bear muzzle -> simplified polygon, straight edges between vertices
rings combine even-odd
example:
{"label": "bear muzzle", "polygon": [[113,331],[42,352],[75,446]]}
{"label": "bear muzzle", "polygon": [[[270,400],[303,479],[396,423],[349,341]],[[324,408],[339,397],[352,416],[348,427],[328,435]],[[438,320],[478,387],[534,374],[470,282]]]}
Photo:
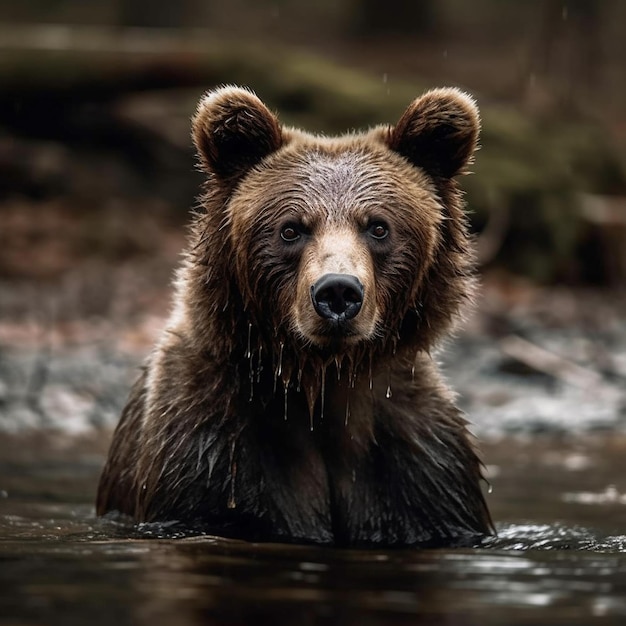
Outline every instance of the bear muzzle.
{"label": "bear muzzle", "polygon": [[361,309],[364,297],[364,288],[361,282],[355,275],[329,273],[324,275],[311,286],[311,297],[314,309],[321,318],[330,322],[337,330],[343,327],[347,321],[351,320],[357,316]]}

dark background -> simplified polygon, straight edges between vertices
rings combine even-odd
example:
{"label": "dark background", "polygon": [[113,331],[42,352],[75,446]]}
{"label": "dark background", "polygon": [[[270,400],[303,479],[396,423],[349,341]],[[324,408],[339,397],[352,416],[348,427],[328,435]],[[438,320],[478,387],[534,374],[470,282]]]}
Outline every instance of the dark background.
{"label": "dark background", "polygon": [[396,120],[407,103],[427,87],[456,84],[476,96],[484,116],[483,148],[474,167],[476,175],[463,181],[468,191],[474,228],[481,233],[480,258],[485,268],[499,268],[544,283],[620,285],[626,272],[625,239],[626,49],[626,5],[617,1],[446,1],[356,0],[342,2],[291,0],[271,2],[185,0],[177,3],[145,0],[109,1],[34,0],[28,3],[7,1],[0,8],[0,215],[3,225],[0,246],[0,278],[19,277],[34,271],[24,266],[24,255],[37,260],[36,272],[52,278],[76,263],[77,256],[102,254],[114,261],[155,250],[155,226],[183,223],[197,191],[187,121],[202,90],[223,83],[246,84],[277,110],[286,122],[329,133]]}
{"label": "dark background", "polygon": [[[463,177],[484,285],[478,313],[469,329],[481,333],[486,346],[500,345],[504,363],[518,373],[570,380],[563,372],[574,362],[587,368],[586,382],[606,378],[619,386],[626,373],[621,364],[626,254],[626,4],[619,1],[462,0],[424,1],[376,0],[184,1],[140,0],[6,0],[0,6],[0,416],[13,424],[68,425],[67,415],[83,412],[91,423],[114,424],[134,374],[127,374],[156,338],[170,307],[170,280],[184,242],[186,224],[201,183],[189,134],[189,119],[203,91],[224,83],[247,85],[280,114],[283,122],[330,134],[397,120],[410,101],[431,86],[456,85],[476,96],[483,118],[482,144],[471,176]],[[555,351],[568,357],[554,365],[549,355],[531,350],[545,327],[562,338]],[[99,349],[68,362],[63,350],[95,345]],[[512,333],[530,340],[531,345],[497,343]],[[467,383],[469,393],[484,386],[484,379]],[[578,340],[565,337],[574,325]],[[120,365],[119,354],[132,355]]]}

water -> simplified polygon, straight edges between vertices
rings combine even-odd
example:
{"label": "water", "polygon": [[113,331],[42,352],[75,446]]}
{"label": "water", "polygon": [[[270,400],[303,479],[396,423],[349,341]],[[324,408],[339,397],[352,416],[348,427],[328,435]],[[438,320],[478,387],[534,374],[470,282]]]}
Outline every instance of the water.
{"label": "water", "polygon": [[212,537],[185,536],[177,527],[152,525],[136,527],[94,517],[92,501],[102,456],[92,451],[55,451],[16,445],[2,452],[0,467],[0,623],[6,626],[96,624],[185,625],[208,624],[349,624],[544,625],[623,624],[626,614],[626,517],[626,456],[623,443],[615,438],[586,438],[583,443],[536,438],[521,441],[504,441],[482,445],[494,491],[488,498],[500,535],[472,549],[428,550],[338,550],[306,546],[258,545]]}

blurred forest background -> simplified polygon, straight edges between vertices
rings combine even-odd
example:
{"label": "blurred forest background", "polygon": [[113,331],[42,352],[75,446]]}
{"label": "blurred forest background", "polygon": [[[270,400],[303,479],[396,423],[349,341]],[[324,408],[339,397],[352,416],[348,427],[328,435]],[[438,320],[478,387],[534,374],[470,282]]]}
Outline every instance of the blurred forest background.
{"label": "blurred forest background", "polygon": [[308,2],[304,0],[181,0],[177,3],[161,0],[32,0],[28,3],[6,0],[0,6],[0,320],[0,337],[15,339],[25,315],[49,315],[66,324],[90,318],[126,321],[148,309],[166,313],[167,288],[200,183],[189,135],[189,118],[202,91],[224,82],[249,85],[287,122],[327,134],[396,120],[413,97],[432,86],[457,85],[477,97],[483,117],[482,147],[471,175],[463,179],[478,240],[479,262],[486,275],[543,285],[604,286],[618,293],[626,278],[626,4],[615,0],[473,0],[356,0]]}

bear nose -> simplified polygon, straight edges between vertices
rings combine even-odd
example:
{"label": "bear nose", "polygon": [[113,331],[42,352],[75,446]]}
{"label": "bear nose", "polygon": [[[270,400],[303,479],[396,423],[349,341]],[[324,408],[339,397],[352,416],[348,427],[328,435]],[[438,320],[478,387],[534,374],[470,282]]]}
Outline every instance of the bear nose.
{"label": "bear nose", "polygon": [[311,288],[311,295],[314,308],[318,315],[323,318],[335,321],[342,321],[354,318],[360,310],[362,305],[364,292],[363,286],[357,277],[345,274],[324,274]]}

